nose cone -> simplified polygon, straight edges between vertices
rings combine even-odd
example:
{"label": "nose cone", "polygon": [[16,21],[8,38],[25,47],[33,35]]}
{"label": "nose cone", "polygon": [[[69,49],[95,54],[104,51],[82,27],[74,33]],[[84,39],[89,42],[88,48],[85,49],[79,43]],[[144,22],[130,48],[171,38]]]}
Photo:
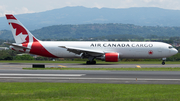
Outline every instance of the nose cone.
{"label": "nose cone", "polygon": [[174,55],[178,53],[178,50],[174,48],[175,49],[171,50],[171,54]]}

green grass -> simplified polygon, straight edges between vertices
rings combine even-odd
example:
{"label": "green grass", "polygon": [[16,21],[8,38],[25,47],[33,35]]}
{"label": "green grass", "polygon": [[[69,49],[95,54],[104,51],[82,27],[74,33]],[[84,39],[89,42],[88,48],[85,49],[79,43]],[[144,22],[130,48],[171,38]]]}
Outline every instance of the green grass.
{"label": "green grass", "polygon": [[1,101],[179,101],[180,99],[180,85],[166,85],[146,84],[97,84],[77,83],[0,83],[0,97]]}
{"label": "green grass", "polygon": [[114,71],[112,70],[117,71],[180,71],[180,68],[178,67],[174,68],[168,67],[164,68],[24,68],[22,69],[31,70],[111,70]]}
{"label": "green grass", "polygon": [[[80,63],[84,64],[87,62],[85,61],[44,61],[30,60],[17,60],[7,61],[1,60],[0,63]],[[125,61],[115,62],[111,62],[97,61],[97,64],[161,64],[161,61]],[[166,61],[166,64],[180,64],[180,61]]]}

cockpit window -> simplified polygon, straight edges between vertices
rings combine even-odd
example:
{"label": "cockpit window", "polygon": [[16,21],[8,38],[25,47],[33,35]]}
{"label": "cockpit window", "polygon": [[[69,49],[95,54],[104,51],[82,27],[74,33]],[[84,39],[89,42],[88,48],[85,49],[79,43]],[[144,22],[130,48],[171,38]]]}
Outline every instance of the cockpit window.
{"label": "cockpit window", "polygon": [[175,48],[172,46],[167,47],[170,49]]}

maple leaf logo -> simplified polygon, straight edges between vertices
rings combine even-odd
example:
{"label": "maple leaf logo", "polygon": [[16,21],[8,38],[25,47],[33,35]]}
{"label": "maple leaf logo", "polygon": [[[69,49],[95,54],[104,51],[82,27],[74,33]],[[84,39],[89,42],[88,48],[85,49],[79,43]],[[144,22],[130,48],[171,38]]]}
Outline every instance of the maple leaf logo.
{"label": "maple leaf logo", "polygon": [[27,29],[25,29],[20,25],[15,23],[11,23],[13,30],[12,31],[15,39],[17,43],[22,43],[27,42],[28,44],[29,41],[28,36],[28,32],[25,30]]}
{"label": "maple leaf logo", "polygon": [[26,42],[26,39],[27,35],[23,35],[21,32],[20,34],[16,36],[16,39],[20,41],[22,43]]}
{"label": "maple leaf logo", "polygon": [[150,54],[148,55],[152,55],[153,53],[153,51],[151,49],[148,53]]}

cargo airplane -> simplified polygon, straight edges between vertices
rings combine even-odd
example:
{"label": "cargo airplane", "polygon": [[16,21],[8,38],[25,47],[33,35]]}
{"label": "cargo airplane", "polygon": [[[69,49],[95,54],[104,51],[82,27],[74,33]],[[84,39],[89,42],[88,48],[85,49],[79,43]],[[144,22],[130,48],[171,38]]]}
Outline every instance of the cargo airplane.
{"label": "cargo airplane", "polygon": [[41,41],[36,38],[32,35],[30,31],[29,31],[11,14],[6,14],[6,17],[16,43],[10,43],[10,49],[17,51],[48,57],[57,58],[88,58],[89,61],[85,62],[88,64],[96,64],[96,61],[93,59],[98,59],[103,60],[107,62],[118,62],[121,58],[134,59],[152,59],[161,58],[163,59],[162,64],[164,66],[166,57],[169,57],[179,52],[172,46],[172,45],[161,42],[141,42],[119,41],[121,42],[99,41]]}

